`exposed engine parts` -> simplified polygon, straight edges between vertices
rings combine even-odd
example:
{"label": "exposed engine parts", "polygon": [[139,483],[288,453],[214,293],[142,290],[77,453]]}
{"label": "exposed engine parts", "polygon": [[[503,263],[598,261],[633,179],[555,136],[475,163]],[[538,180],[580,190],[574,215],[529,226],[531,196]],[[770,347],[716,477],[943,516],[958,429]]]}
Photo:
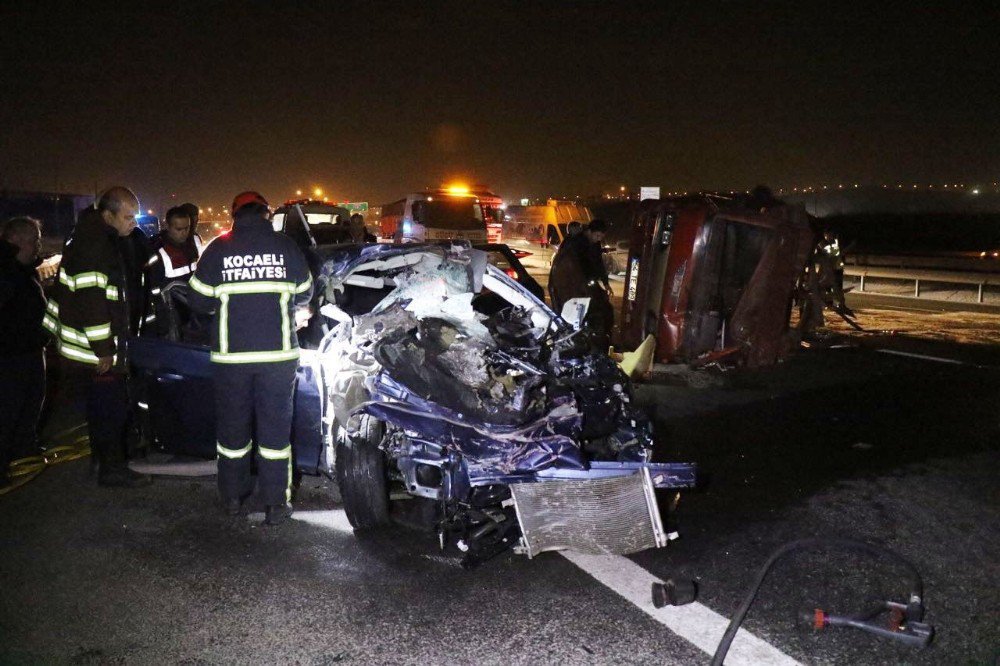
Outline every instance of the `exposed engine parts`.
{"label": "exposed engine parts", "polygon": [[[327,319],[336,322],[321,344],[319,354],[327,406],[324,417],[338,443],[337,466],[348,516],[355,528],[385,523],[382,498],[395,483],[411,496],[438,503],[436,519],[442,540],[466,553],[466,563],[475,563],[516,545],[530,556],[548,549],[575,547],[599,551],[631,552],[664,543],[653,487],[690,487],[694,481],[693,464],[651,463],[652,426],[633,405],[629,380],[608,356],[590,353],[576,338],[577,331],[504,273],[486,264],[484,253],[459,245],[370,246],[333,254],[323,265]],[[572,491],[576,500],[559,515],[546,515],[517,491],[519,484],[532,484],[552,499]],[[610,527],[616,520],[634,539],[570,538],[602,522]],[[602,506],[600,499],[617,477],[625,484],[613,491],[632,498],[625,512]],[[595,503],[592,513],[572,508],[589,497]],[[532,524],[534,540],[525,535],[525,524]],[[545,521],[564,526],[553,532]]]}

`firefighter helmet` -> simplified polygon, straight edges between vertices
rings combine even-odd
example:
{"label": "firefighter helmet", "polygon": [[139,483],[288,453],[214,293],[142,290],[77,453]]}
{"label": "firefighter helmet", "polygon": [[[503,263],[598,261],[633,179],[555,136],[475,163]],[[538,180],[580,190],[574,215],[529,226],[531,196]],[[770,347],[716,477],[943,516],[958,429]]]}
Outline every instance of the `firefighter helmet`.
{"label": "firefighter helmet", "polygon": [[269,204],[263,196],[257,192],[253,191],[245,191],[235,196],[230,209],[232,215],[235,215],[240,208],[249,204],[260,204],[267,208]]}

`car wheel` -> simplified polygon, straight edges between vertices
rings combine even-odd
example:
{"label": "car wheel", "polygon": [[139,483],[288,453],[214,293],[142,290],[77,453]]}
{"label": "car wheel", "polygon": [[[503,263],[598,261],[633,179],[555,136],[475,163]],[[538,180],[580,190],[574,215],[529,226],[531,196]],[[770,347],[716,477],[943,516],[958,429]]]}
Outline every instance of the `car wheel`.
{"label": "car wheel", "polygon": [[343,501],[345,512],[350,523],[357,532],[389,524],[389,486],[385,454],[378,448],[384,435],[384,424],[368,415],[362,415],[358,432],[352,436],[343,437],[337,446],[335,467],[337,481]]}

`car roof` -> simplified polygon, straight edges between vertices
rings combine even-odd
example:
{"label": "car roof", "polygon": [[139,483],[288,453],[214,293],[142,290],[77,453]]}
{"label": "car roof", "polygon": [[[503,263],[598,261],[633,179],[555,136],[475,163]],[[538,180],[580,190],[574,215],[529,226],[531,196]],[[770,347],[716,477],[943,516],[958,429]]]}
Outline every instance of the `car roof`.
{"label": "car roof", "polygon": [[323,261],[325,273],[336,276],[346,274],[359,265],[370,262],[409,254],[430,252],[439,253],[444,256],[455,243],[446,241],[435,243],[407,243],[403,244],[387,243],[373,243],[339,244],[316,248]]}

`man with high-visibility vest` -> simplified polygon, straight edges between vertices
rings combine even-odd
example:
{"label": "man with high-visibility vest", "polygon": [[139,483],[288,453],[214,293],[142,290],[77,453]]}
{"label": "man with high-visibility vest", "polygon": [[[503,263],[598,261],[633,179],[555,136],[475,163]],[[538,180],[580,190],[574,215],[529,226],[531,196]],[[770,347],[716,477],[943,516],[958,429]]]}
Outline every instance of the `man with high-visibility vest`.
{"label": "man with high-visibility vest", "polygon": [[171,323],[170,309],[167,304],[168,294],[163,293],[164,288],[172,282],[180,282],[187,283],[194,272],[204,247],[201,239],[195,231],[195,225],[187,209],[179,206],[168,209],[159,237],[159,246],[147,262],[146,271],[150,295],[152,303],[144,322],[147,327],[151,326],[161,335],[165,336],[170,332],[171,324],[181,327],[188,317],[180,315]]}
{"label": "man with high-visibility vest", "polygon": [[113,187],[100,196],[96,207],[81,212],[78,222],[64,249],[56,285],[47,304],[43,325],[55,337],[62,360],[62,392],[66,394],[85,396],[90,445],[98,464],[98,484],[103,486],[132,487],[149,484],[150,477],[130,471],[126,464],[127,439],[131,426],[131,408],[127,387],[127,340],[137,333],[130,310],[137,300],[130,290],[124,254],[140,205],[134,193],[123,187]]}
{"label": "man with high-visibility vest", "polygon": [[294,385],[299,355],[296,330],[308,320],[308,306],[312,293],[312,281],[306,259],[292,238],[273,230],[267,201],[257,192],[245,192],[236,196],[230,209],[234,222],[231,232],[217,238],[207,246],[190,281],[190,306],[197,311],[212,314],[212,355],[215,398],[219,490],[227,513],[238,515],[242,503],[251,493],[251,454],[256,441],[259,494],[265,506],[265,522],[276,525],[291,516],[292,453],[290,443]]}
{"label": "man with high-visibility vest", "polygon": [[826,229],[816,249],[816,255],[819,266],[819,272],[820,286],[832,293],[834,308],[852,318],[855,314],[846,304],[843,286],[843,280],[845,264],[842,251],[838,239],[832,230]]}

